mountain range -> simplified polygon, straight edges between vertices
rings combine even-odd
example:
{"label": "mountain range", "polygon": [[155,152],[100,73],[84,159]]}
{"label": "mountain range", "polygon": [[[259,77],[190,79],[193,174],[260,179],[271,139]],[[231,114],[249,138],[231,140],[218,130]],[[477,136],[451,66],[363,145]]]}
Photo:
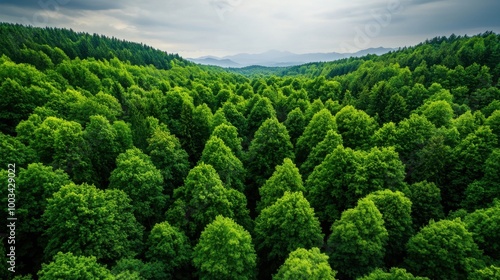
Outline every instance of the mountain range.
{"label": "mountain range", "polygon": [[328,62],[350,57],[360,57],[369,54],[381,55],[396,49],[379,47],[380,48],[371,48],[352,53],[339,53],[335,52],[325,53],[315,53],[297,54],[290,52],[273,50],[258,54],[252,54],[244,53],[228,56],[221,57],[211,56],[205,56],[197,58],[186,58],[195,63],[206,65],[213,65],[228,68],[238,68],[256,65],[270,67],[281,67],[300,65],[312,62]]}

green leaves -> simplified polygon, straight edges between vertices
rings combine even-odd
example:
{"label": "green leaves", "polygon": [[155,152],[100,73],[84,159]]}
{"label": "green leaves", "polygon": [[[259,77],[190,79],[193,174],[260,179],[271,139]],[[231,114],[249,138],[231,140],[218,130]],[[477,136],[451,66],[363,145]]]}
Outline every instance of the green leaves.
{"label": "green leaves", "polygon": [[273,280],[297,280],[301,279],[306,280],[334,280],[336,272],[332,270],[328,262],[328,255],[322,254],[318,248],[313,248],[309,250],[299,248],[291,253],[283,265],[279,269],[277,274],[273,276]]}
{"label": "green leaves", "polygon": [[201,234],[198,244],[194,247],[193,262],[198,271],[200,279],[228,279],[242,279],[240,280],[254,279],[256,274],[256,260],[257,256],[252,243],[252,237],[243,227],[239,225],[232,219],[221,216],[217,216],[214,221],[207,225]]}
{"label": "green leaves", "polygon": [[148,260],[152,262],[158,261],[163,264],[166,271],[171,273],[180,268],[189,264],[191,257],[191,247],[189,243],[189,240],[185,234],[177,228],[171,225],[167,222],[163,222],[155,225],[151,231],[147,241],[148,249],[146,255]]}
{"label": "green leaves", "polygon": [[98,264],[95,257],[76,256],[71,253],[63,253],[59,252],[54,258],[52,262],[43,265],[42,269],[38,273],[39,279],[44,280],[60,279],[63,280],[71,280],[88,279],[111,280],[115,279],[109,270],[104,266]]}

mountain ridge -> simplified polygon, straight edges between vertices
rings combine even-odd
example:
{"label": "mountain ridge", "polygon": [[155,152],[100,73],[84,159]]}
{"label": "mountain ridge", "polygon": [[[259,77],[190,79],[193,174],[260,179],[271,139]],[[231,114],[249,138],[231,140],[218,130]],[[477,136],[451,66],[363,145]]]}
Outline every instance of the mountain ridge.
{"label": "mountain ridge", "polygon": [[358,57],[371,54],[381,55],[397,49],[391,48],[378,47],[376,48],[370,48],[351,53],[339,53],[335,52],[319,53],[310,53],[298,54],[287,51],[272,50],[261,53],[254,54],[246,53],[242,53],[220,57],[208,55],[197,58],[185,58],[192,62],[204,65],[212,65],[227,68],[241,68],[251,66],[280,67],[294,66],[314,62],[328,62],[350,57]]}

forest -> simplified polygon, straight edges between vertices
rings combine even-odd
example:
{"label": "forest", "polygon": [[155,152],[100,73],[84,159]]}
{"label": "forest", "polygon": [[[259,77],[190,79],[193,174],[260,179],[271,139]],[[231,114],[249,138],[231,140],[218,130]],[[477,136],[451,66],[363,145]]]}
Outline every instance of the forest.
{"label": "forest", "polygon": [[0,279],[243,279],[340,279],[379,280],[442,279],[465,280],[500,279],[500,35],[490,32],[469,36],[438,37],[379,56],[374,55],[284,68],[262,68],[226,69],[199,65],[145,45],[99,35],[54,28],[38,28],[0,22],[0,184],[1,218]]}

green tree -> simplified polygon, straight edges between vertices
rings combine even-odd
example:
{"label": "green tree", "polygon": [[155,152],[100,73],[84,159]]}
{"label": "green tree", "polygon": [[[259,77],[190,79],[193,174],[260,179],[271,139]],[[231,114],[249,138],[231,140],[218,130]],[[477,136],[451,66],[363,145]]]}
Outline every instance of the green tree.
{"label": "green tree", "polygon": [[367,275],[363,277],[359,278],[356,279],[359,280],[429,280],[429,278],[425,277],[421,277],[415,276],[404,269],[400,268],[391,268],[389,272],[385,272],[385,271],[379,268],[378,268],[374,270],[374,271]]}
{"label": "green tree", "polygon": [[223,140],[224,144],[231,149],[232,152],[238,159],[243,160],[242,142],[242,138],[238,137],[238,130],[235,126],[226,124],[222,124],[215,127],[211,135],[211,138],[215,136]]}
{"label": "green tree", "polygon": [[470,274],[469,275],[468,279],[471,280],[483,280],[500,279],[500,267],[492,265],[491,266],[480,269],[475,271]]}
{"label": "green tree", "polygon": [[289,132],[292,144],[295,146],[296,143],[299,137],[303,134],[306,124],[306,119],[301,109],[299,108],[295,108],[289,112],[285,121],[284,124]]}
{"label": "green tree", "polygon": [[263,97],[254,105],[249,114],[247,118],[248,128],[248,132],[251,139],[254,134],[263,124],[267,119],[276,117],[276,113],[271,101],[267,97]]}
{"label": "green tree", "polygon": [[[497,139],[500,139],[500,110],[496,110],[486,119],[485,124],[489,126],[493,133],[494,134],[497,136]],[[500,147],[500,145],[496,145],[498,146],[496,147]],[[500,144],[500,142],[498,143],[499,144]]]}
{"label": "green tree", "polygon": [[204,163],[200,163],[190,171],[185,180],[184,185],[178,188],[174,192],[174,199],[177,199],[167,212],[166,216],[169,223],[183,230],[191,239],[196,239],[205,227],[205,226],[213,221],[217,215],[221,215],[225,217],[232,218],[239,224],[245,227],[247,230],[251,228],[252,223],[249,216],[249,211],[246,207],[247,203],[246,198],[242,193],[234,189],[225,188],[215,169],[210,165]]}
{"label": "green tree", "polygon": [[4,167],[11,163],[16,163],[17,166],[21,167],[25,167],[31,162],[35,161],[36,157],[35,151],[30,147],[21,142],[17,137],[13,137],[9,135],[6,135],[0,132],[0,153],[2,156],[0,159],[0,166]]}
{"label": "green tree", "polygon": [[122,257],[128,256],[132,257],[141,250],[142,228],[133,215],[130,200],[124,192],[117,190],[110,190],[102,191],[91,185],[85,184],[81,185],[69,184],[60,188],[48,201],[46,209],[42,217],[47,228],[44,234],[48,241],[44,251],[46,259],[49,259],[61,251],[70,252],[76,255],[95,256],[99,261],[112,262]]}
{"label": "green tree", "polygon": [[285,192],[282,198],[278,199],[273,205],[263,209],[255,221],[255,240],[256,248],[262,261],[266,263],[266,270],[262,269],[261,274],[274,273],[278,266],[283,263],[289,254],[299,248],[309,249],[313,247],[320,247],[323,243],[323,235],[321,232],[320,224],[308,202],[301,192]]}
{"label": "green tree", "polygon": [[481,179],[470,184],[465,191],[465,200],[461,202],[467,209],[476,209],[488,207],[495,199],[500,197],[500,185],[497,183],[500,182],[500,149],[494,149],[486,161],[483,167],[484,175]]}
{"label": "green tree", "polygon": [[200,162],[211,165],[217,172],[219,176],[226,188],[232,188],[241,192],[243,192],[245,187],[244,184],[245,170],[240,160],[234,155],[229,147],[225,145],[224,141],[216,136],[212,136],[206,143],[201,157]]}
{"label": "green tree", "polygon": [[171,225],[167,222],[163,222],[155,225],[151,231],[148,238],[147,245],[148,249],[146,253],[146,258],[152,262],[158,261],[163,265],[166,272],[171,273],[184,267],[190,263],[192,251],[189,240],[185,234],[177,228]]}
{"label": "green tree", "polygon": [[367,149],[370,143],[370,138],[377,129],[376,121],[363,111],[357,110],[352,106],[346,106],[339,111],[335,116],[338,131],[342,137],[344,146],[354,149],[360,148],[363,149]]}
{"label": "green tree", "polygon": [[332,270],[328,262],[328,256],[320,252],[319,248],[312,248],[308,250],[300,248],[290,253],[290,254],[283,265],[279,269],[277,274],[273,276],[273,280],[297,280],[301,279],[306,280],[334,280],[335,278],[336,272]]}
{"label": "green tree", "polygon": [[385,120],[397,123],[404,119],[404,118],[408,117],[409,113],[407,109],[407,103],[405,99],[400,95],[396,93],[396,94],[392,95],[389,100],[387,106],[383,112],[384,116],[383,117]]}
{"label": "green tree", "polygon": [[265,121],[255,134],[255,136],[250,145],[247,158],[247,164],[246,164],[249,174],[254,182],[259,186],[263,184],[272,174],[273,171],[276,166],[282,163],[285,158],[294,159],[293,147],[290,141],[290,137],[286,128],[283,124],[279,123],[277,119],[273,118]]}
{"label": "green tree", "polygon": [[330,260],[333,269],[337,270],[339,274],[339,278],[353,278],[362,276],[370,272],[376,268],[382,266],[385,253],[385,247],[388,237],[388,233],[384,226],[384,221],[382,215],[375,205],[374,202],[368,199],[363,199],[358,202],[356,207],[343,212],[341,218],[333,223],[332,228],[332,233],[328,239],[328,244]]}
{"label": "green tree", "polygon": [[396,124],[392,122],[387,122],[382,125],[382,127],[377,130],[371,137],[372,146],[384,147],[395,146],[398,141],[396,137],[396,130],[397,132]]}
{"label": "green tree", "polygon": [[479,247],[479,248],[483,250],[485,254],[497,260],[500,258],[500,202],[498,201],[491,207],[477,210],[465,217],[464,222],[466,224],[467,228],[473,235],[474,240]]}
{"label": "green tree", "polygon": [[465,224],[459,219],[454,220],[442,220],[438,222],[432,222],[411,238],[407,244],[407,255],[406,262],[410,271],[416,274],[428,277],[432,279],[467,279],[468,272],[474,269],[475,263],[477,263],[481,253],[473,239],[473,235],[467,230]]}
{"label": "green tree", "polygon": [[402,193],[398,191],[394,192],[387,189],[386,190],[374,192],[367,196],[366,199],[373,201],[375,205],[382,215],[385,227],[388,233],[387,243],[385,248],[386,253],[385,262],[387,267],[399,265],[404,255],[404,246],[413,234],[412,221],[412,202]]}
{"label": "green tree", "polygon": [[422,112],[425,117],[438,128],[442,126],[449,127],[451,124],[452,119],[454,114],[452,106],[447,102],[443,100],[439,100],[423,105],[423,110]]}
{"label": "green tree", "polygon": [[24,263],[33,265],[39,268],[43,253],[43,248],[45,243],[42,234],[46,228],[41,217],[47,206],[47,199],[49,198],[64,185],[70,184],[69,176],[60,169],[56,170],[49,166],[45,166],[40,163],[31,163],[26,169],[21,168],[16,179],[16,185],[19,186],[16,190],[16,195],[23,199],[18,200],[16,207],[18,218],[23,221],[16,229],[17,236],[16,237],[18,244],[16,249]]}
{"label": "green tree", "polygon": [[116,265],[111,270],[114,275],[116,275],[116,279],[130,280],[141,279],[139,280],[171,279],[172,275],[165,270],[165,265],[160,261],[148,262],[144,262],[138,259],[123,258],[117,261]]}
{"label": "green tree", "polygon": [[207,225],[201,234],[199,241],[194,249],[193,258],[194,266],[197,268],[200,279],[254,279],[256,274],[256,261],[257,256],[254,249],[250,233],[232,219],[221,216],[217,216],[214,221]]}
{"label": "green tree", "polygon": [[174,189],[182,185],[184,179],[187,175],[190,169],[190,165],[187,152],[182,147],[178,138],[165,129],[157,128],[148,140],[149,144],[147,150],[152,162],[159,170],[164,179],[164,192],[171,196]]}
{"label": "green tree", "polygon": [[355,181],[355,174],[361,161],[362,155],[358,152],[342,146],[338,146],[327,156],[321,164],[317,166],[305,182],[305,187],[307,191],[307,197],[322,223],[330,224],[340,217],[341,212],[346,209],[354,206],[357,200],[353,199],[350,192]]}
{"label": "green tree", "polygon": [[259,212],[263,209],[275,203],[275,201],[282,197],[286,191],[293,192],[299,192],[297,191],[305,192],[305,189],[303,185],[302,178],[297,167],[295,165],[289,158],[285,158],[282,165],[276,166],[275,170],[272,176],[267,180],[263,186],[259,188],[259,191],[261,199],[257,206],[257,212]]}
{"label": "green tree", "polygon": [[111,174],[109,188],[122,190],[130,197],[134,215],[140,223],[149,227],[155,224],[160,217],[160,213],[164,209],[166,201],[168,197],[163,194],[163,178],[160,172],[153,164],[149,156],[138,149],[134,148],[120,154],[116,160],[117,166]]}
{"label": "green tree", "polygon": [[418,230],[422,227],[428,224],[430,220],[441,220],[444,216],[443,208],[441,204],[441,193],[439,188],[433,182],[422,181],[411,185],[406,193],[406,196],[409,197],[412,203],[412,214],[414,229]]}
{"label": "green tree", "polygon": [[314,147],[304,163],[300,167],[301,171],[305,178],[309,176],[316,166],[320,165],[328,154],[332,152],[338,146],[343,144],[342,136],[338,134],[335,130],[329,130],[326,135],[324,139]]}
{"label": "green tree", "polygon": [[314,147],[324,139],[326,135],[329,130],[336,130],[337,126],[335,122],[335,119],[327,109],[323,109],[314,115],[309,123],[306,127],[303,134],[298,138],[296,148],[297,164],[302,164],[307,158],[310,153]]}
{"label": "green tree", "polygon": [[104,266],[98,263],[96,257],[90,256],[89,257],[73,255],[71,252],[67,253],[58,252],[54,257],[53,261],[47,264],[43,264],[42,268],[38,273],[39,279],[44,280],[60,279],[63,280],[92,280],[94,279],[111,280],[115,279],[109,270]]}

